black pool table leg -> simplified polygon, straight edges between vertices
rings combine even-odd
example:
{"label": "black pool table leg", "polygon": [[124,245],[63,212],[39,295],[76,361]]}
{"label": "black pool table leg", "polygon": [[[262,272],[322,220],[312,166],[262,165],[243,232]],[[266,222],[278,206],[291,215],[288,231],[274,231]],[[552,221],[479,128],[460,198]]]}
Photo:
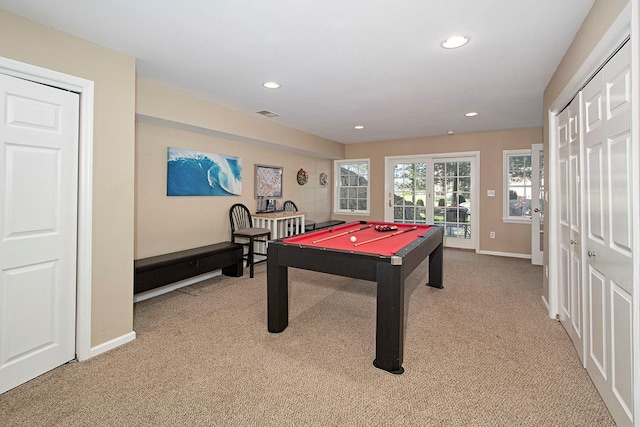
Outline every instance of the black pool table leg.
{"label": "black pool table leg", "polygon": [[440,244],[429,256],[429,281],[428,285],[432,287],[439,288],[443,288],[443,244]]}
{"label": "black pool table leg", "polygon": [[288,325],[288,267],[277,265],[278,255],[278,251],[270,245],[268,249],[267,264],[268,264],[267,273],[267,302],[268,324],[268,331],[274,333],[282,332]]}
{"label": "black pool table leg", "polygon": [[372,364],[378,368],[394,374],[401,374],[405,371],[402,366],[403,358],[404,308],[404,284],[401,266],[395,266],[385,263],[378,263],[377,272],[377,305],[376,328],[376,357]]}

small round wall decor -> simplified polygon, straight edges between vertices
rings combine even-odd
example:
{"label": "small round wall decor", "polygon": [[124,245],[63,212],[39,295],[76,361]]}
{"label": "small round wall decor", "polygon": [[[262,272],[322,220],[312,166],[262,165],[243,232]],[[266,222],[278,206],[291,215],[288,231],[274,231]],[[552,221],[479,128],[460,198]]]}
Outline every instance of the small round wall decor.
{"label": "small round wall decor", "polygon": [[309,178],[309,177],[308,173],[301,168],[298,172],[297,175],[297,181],[299,185],[304,185],[308,182]]}
{"label": "small round wall decor", "polygon": [[320,184],[322,187],[326,187],[328,182],[328,177],[326,173],[322,172],[319,176],[319,180]]}

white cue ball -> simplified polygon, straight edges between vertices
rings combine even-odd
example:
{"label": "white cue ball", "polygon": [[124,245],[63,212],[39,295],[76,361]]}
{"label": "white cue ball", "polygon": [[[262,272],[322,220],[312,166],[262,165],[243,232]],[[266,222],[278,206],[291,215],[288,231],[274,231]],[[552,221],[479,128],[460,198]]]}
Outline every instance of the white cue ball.
{"label": "white cue ball", "polygon": [[351,242],[356,242],[357,240],[356,236],[351,236],[350,239]]}

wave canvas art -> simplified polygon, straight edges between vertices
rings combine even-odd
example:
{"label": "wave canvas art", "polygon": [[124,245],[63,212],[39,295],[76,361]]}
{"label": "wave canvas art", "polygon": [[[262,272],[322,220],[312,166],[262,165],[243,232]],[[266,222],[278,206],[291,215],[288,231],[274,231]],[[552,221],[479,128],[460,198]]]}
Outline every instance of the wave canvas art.
{"label": "wave canvas art", "polygon": [[168,152],[167,196],[219,196],[242,195],[242,162],[240,158],[215,154],[205,153],[169,147]]}

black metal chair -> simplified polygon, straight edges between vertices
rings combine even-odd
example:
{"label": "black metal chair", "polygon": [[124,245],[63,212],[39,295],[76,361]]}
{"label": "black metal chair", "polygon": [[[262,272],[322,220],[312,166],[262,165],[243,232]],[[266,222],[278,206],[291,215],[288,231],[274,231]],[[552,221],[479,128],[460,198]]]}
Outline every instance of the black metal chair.
{"label": "black metal chair", "polygon": [[[236,243],[236,239],[240,239],[239,243],[249,248],[246,254],[243,253],[243,257],[250,269],[250,278],[254,278],[254,265],[258,263],[266,261],[266,251],[266,245],[271,236],[271,230],[266,228],[253,227],[251,215],[249,209],[244,205],[239,203],[234,205],[230,208],[229,215],[231,226],[231,241]],[[264,243],[265,252],[255,252],[254,246],[255,242]],[[256,262],[254,259],[255,255],[260,255],[265,257],[264,259]]]}
{"label": "black metal chair", "polygon": [[[293,212],[298,212],[298,209],[296,205],[293,201],[289,200],[288,200],[283,203],[283,209],[284,211]],[[305,217],[305,231],[311,231],[315,230],[316,222],[312,220],[306,218],[306,215]]]}

